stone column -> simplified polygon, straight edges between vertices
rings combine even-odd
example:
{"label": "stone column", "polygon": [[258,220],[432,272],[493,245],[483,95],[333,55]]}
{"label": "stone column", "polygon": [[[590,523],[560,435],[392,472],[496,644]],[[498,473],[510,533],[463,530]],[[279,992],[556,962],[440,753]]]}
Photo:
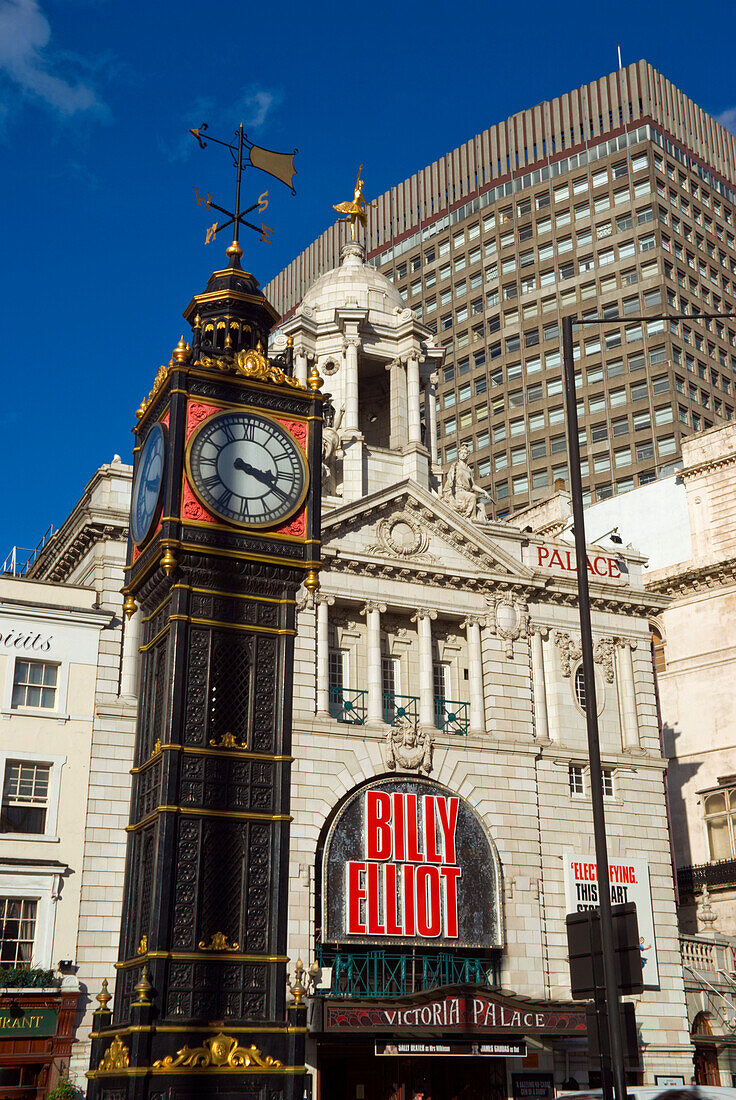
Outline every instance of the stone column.
{"label": "stone column", "polygon": [[429,436],[428,443],[428,447],[430,452],[432,463],[438,462],[437,423],[436,396],[436,387],[438,380],[437,372],[433,372],[430,376],[425,391],[425,420]]}
{"label": "stone column", "polygon": [[307,383],[308,369],[308,360],[307,351],[304,345],[298,345],[294,350],[294,378],[304,385]]}
{"label": "stone column", "polygon": [[366,644],[367,666],[366,684],[368,693],[367,702],[367,721],[374,724],[383,722],[383,694],[380,635],[381,626],[380,617],[386,610],[386,605],[371,601],[367,601],[360,613],[366,616],[367,632]]}
{"label": "stone column", "polygon": [[125,621],[124,630],[120,695],[124,697],[136,698],[139,690],[140,656],[139,650],[141,621],[140,616],[140,611],[136,611],[131,618]]}
{"label": "stone column", "polygon": [[618,698],[623,752],[641,752],[638,717],[637,713],[632,652],[637,646],[636,640],[618,638],[616,648],[616,663]]}
{"label": "stone column", "polygon": [[548,628],[534,624],[531,628],[533,689],[536,740],[542,742],[550,740],[546,690],[546,682],[544,662],[544,639],[548,633]]}
{"label": "stone column", "polygon": [[485,721],[483,678],[481,644],[481,626],[485,621],[480,617],[468,617],[462,625],[466,630],[467,635],[469,678],[469,724],[468,733],[473,736],[486,733]]}
{"label": "stone column", "polygon": [[330,717],[329,668],[329,607],[334,604],[334,597],[318,594],[316,598],[316,616],[317,620],[316,641],[316,712],[318,717]]}
{"label": "stone column", "polygon": [[386,366],[390,379],[390,424],[389,445],[392,449],[399,450],[404,446],[407,440],[407,421],[406,417],[407,395],[407,380],[404,366],[401,360],[397,358]]}
{"label": "stone column", "polygon": [[419,360],[417,351],[413,353],[408,357],[406,371],[408,415],[408,443],[421,443],[420,389],[419,384]]}
{"label": "stone column", "polygon": [[346,335],[344,339],[345,363],[344,397],[345,403],[345,410],[344,427],[346,432],[358,433],[359,427],[358,392],[358,349],[360,345],[360,337],[356,334]]}
{"label": "stone column", "polygon": [[436,722],[434,699],[434,672],[431,621],[437,618],[437,611],[419,608],[411,620],[417,623],[419,658],[419,724],[422,729],[436,729]]}

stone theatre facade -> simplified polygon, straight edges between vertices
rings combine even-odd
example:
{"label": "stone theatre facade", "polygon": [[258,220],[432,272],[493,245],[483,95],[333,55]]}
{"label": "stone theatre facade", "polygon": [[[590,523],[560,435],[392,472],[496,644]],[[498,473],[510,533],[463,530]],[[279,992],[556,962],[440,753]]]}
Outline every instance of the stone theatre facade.
{"label": "stone theatre facade", "polygon": [[[320,591],[299,602],[295,664],[288,954],[305,965],[301,983],[311,991],[307,1056],[316,1097],[507,1096],[530,1083],[588,1082],[584,1006],[571,1002],[564,915],[595,900],[594,855],[573,548],[540,522],[524,530],[488,520],[467,456],[461,455],[440,486],[424,437],[434,440],[434,371],[442,356],[389,281],[365,263],[360,245],[344,247],[339,268],[321,277],[280,331],[293,340],[297,375],[318,366],[335,411],[324,442],[323,563]],[[593,545],[589,553],[597,689],[614,900],[637,900],[647,989],[635,1002],[642,1065],[631,1078],[654,1084],[656,1075],[678,1073],[689,1083],[692,1065],[678,940],[648,619],[661,605],[642,585],[641,557]]]}

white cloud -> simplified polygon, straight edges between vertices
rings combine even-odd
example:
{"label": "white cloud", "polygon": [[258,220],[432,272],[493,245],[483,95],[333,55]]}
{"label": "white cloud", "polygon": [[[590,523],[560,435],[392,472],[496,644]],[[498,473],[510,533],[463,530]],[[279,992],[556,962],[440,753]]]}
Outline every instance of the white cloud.
{"label": "white cloud", "polygon": [[235,104],[235,113],[238,123],[241,119],[246,128],[258,128],[263,125],[270,111],[281,103],[281,94],[265,89],[252,87],[245,90],[242,96]]}
{"label": "white cloud", "polygon": [[37,96],[64,116],[70,116],[82,111],[106,112],[106,108],[91,87],[81,82],[72,83],[53,73],[45,52],[51,38],[51,28],[36,0],[0,0],[0,70],[27,94]]}
{"label": "white cloud", "polygon": [[736,135],[736,107],[730,107],[716,116],[716,121]]}

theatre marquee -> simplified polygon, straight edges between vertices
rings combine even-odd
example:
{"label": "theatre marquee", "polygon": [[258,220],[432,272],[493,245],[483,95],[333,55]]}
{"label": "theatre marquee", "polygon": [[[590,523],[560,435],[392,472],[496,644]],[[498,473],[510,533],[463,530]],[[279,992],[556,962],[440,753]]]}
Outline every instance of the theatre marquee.
{"label": "theatre marquee", "polygon": [[322,892],[323,942],[490,948],[502,945],[498,857],[479,817],[462,798],[429,779],[411,777],[389,777],[364,786],[350,795],[333,820],[325,844],[322,866]]}

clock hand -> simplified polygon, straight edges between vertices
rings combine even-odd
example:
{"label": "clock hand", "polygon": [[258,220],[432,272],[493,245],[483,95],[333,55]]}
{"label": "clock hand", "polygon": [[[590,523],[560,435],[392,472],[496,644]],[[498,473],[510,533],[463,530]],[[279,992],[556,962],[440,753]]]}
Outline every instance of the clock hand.
{"label": "clock hand", "polygon": [[275,483],[275,474],[257,469],[238,457],[234,461],[234,467],[253,476],[262,483],[268,486],[268,488],[279,496],[285,501],[289,499],[289,495],[282,490]]}
{"label": "clock hand", "polygon": [[271,483],[270,479],[266,472],[258,469],[243,460],[239,457],[234,459],[233,467],[254,477],[258,480],[270,487]]}

